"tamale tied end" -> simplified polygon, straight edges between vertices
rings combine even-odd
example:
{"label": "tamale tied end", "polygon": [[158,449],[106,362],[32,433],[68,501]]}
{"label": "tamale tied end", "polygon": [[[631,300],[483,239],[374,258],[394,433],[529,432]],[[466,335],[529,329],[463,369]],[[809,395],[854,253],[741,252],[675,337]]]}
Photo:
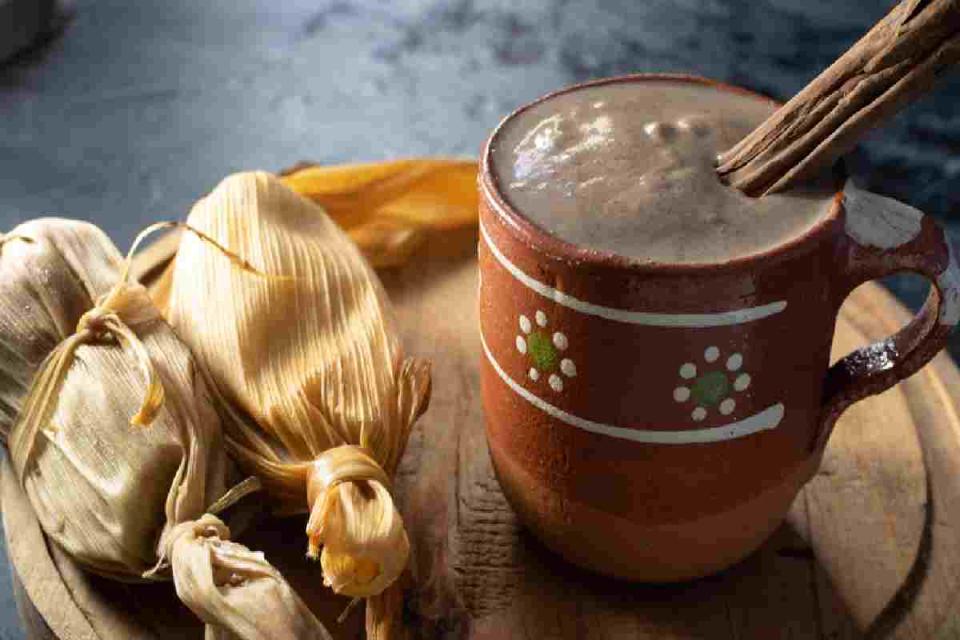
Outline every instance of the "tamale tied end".
{"label": "tamale tied end", "polygon": [[401,575],[409,556],[409,543],[402,520],[388,489],[386,473],[365,449],[350,444],[327,450],[315,460],[308,475],[308,499],[312,507],[307,529],[309,539],[308,556],[316,558],[319,552],[325,584],[339,594],[356,597],[368,597],[380,594]]}

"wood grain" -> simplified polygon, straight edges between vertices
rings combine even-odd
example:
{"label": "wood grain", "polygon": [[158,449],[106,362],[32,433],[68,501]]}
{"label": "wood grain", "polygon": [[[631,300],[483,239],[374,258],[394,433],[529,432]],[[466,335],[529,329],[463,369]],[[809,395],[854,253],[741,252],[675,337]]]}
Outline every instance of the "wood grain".
{"label": "wood grain", "polygon": [[[786,522],[756,554],[722,574],[679,586],[631,585],[595,576],[566,565],[524,532],[499,489],[486,451],[478,387],[479,353],[476,310],[475,231],[454,240],[428,244],[409,267],[380,273],[394,302],[408,351],[435,361],[433,403],[412,436],[395,487],[412,536],[413,554],[404,617],[418,638],[500,638],[712,638],[948,638],[960,635],[960,482],[960,419],[955,398],[960,398],[960,374],[946,355],[900,386],[854,407],[840,420],[819,473],[798,497]],[[113,637],[103,631],[119,624],[139,624],[137,638],[192,637],[141,610],[145,607],[171,611],[178,606],[168,587],[123,586],[123,593],[72,568],[70,560],[48,550],[15,484],[4,477],[2,486],[10,556],[42,618],[60,638]],[[288,541],[301,539],[302,520],[267,521],[243,541],[264,549],[342,639],[361,635],[363,613],[355,610],[343,627],[331,622],[345,605],[322,590],[319,571]],[[837,328],[836,355],[891,332],[905,321],[906,313],[880,286],[864,285],[846,304]]]}

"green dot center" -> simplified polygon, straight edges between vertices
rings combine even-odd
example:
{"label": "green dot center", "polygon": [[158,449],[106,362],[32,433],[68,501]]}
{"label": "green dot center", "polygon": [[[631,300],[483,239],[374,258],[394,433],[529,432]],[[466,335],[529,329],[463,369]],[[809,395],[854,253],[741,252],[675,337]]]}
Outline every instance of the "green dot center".
{"label": "green dot center", "polygon": [[554,346],[546,334],[538,331],[531,334],[527,337],[528,346],[528,350],[535,367],[542,372],[548,372],[556,369],[558,358],[558,354]]}
{"label": "green dot center", "polygon": [[700,376],[694,383],[691,390],[692,396],[697,404],[703,406],[712,406],[718,403],[729,394],[730,388],[730,384],[726,374],[720,371],[713,371]]}

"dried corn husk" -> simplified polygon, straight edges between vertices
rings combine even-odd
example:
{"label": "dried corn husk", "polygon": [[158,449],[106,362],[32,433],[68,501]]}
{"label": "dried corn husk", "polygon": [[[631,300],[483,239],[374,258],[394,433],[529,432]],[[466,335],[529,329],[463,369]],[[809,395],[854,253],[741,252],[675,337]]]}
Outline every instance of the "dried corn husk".
{"label": "dried corn husk", "polygon": [[[227,493],[228,462],[224,451],[220,420],[203,377],[190,352],[161,318],[142,285],[127,283],[125,270],[116,270],[112,288],[80,316],[75,329],[52,350],[37,370],[9,439],[11,461],[46,534],[88,570],[124,581],[174,579],[178,594],[210,627],[209,634],[230,632],[250,640],[280,637],[307,638],[325,637],[326,632],[263,556],[228,541],[229,529],[211,513],[246,492],[246,485]],[[24,276],[6,278],[2,282],[12,290],[36,285]],[[0,299],[0,318],[15,315],[18,309]],[[293,628],[301,635],[285,635]]]}
{"label": "dried corn husk", "polygon": [[477,164],[471,160],[416,158],[384,162],[327,166],[305,165],[295,168],[281,178],[293,190],[319,204],[359,247],[364,256],[376,267],[395,266],[404,263],[431,230],[446,230],[476,224],[478,205],[476,184]]}
{"label": "dried corn husk", "polygon": [[83,222],[47,217],[21,224],[0,239],[0,308],[5,312],[0,314],[0,435],[6,440],[36,370],[51,351],[74,330],[81,316],[116,283],[120,273],[122,257],[108,238],[97,227]]}
{"label": "dried corn husk", "polygon": [[[390,494],[390,484],[414,421],[425,410],[429,394],[429,368],[426,362],[403,357],[384,292],[374,273],[355,246],[322,209],[267,173],[241,173],[228,178],[193,208],[187,222],[273,277],[256,278],[232,268],[216,251],[188,234],[181,238],[167,312],[172,325],[204,363],[227,401],[253,419],[252,425],[241,419],[228,421],[228,446],[243,469],[260,477],[282,513],[310,512],[307,530],[309,555],[320,554],[325,583],[341,594],[357,597],[379,596],[397,579],[408,561],[409,545],[401,517]],[[379,625],[377,610],[387,599],[374,599],[368,611],[368,630]]]}
{"label": "dried corn husk", "polygon": [[[407,262],[432,231],[444,231],[476,225],[478,212],[476,161],[424,158],[394,161],[330,166],[302,164],[286,172],[281,179],[294,190],[317,203],[341,227],[373,266],[379,268],[399,266]],[[172,256],[176,252],[165,238],[146,252],[156,250],[156,256],[141,256],[150,272],[136,274],[138,280],[147,285],[153,299],[161,310],[166,309],[173,272]]]}

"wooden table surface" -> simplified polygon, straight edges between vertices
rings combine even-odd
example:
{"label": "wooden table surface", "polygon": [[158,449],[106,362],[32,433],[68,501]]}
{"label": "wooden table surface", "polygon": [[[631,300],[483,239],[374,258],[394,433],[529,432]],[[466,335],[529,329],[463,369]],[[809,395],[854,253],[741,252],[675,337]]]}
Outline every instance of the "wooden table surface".
{"label": "wooden table surface", "polygon": [[[412,435],[396,486],[413,541],[413,582],[407,596],[407,618],[419,638],[852,638],[864,636],[925,639],[960,637],[960,422],[956,398],[960,398],[960,374],[945,354],[899,387],[857,405],[840,420],[819,472],[798,497],[786,522],[758,552],[725,573],[687,584],[666,586],[632,585],[601,578],[565,565],[522,530],[493,477],[484,439],[478,384],[480,348],[477,337],[475,235],[456,243],[434,244],[410,266],[381,274],[397,308],[408,351],[434,360],[434,402]],[[200,638],[200,629],[176,601],[169,587],[121,585],[87,576],[44,540],[22,494],[6,472],[1,483],[9,555],[23,583],[24,608],[36,629],[38,617],[61,638]],[[302,558],[302,518],[279,522],[267,521],[245,541],[266,551],[342,639],[360,636],[360,611],[339,626],[332,621],[346,603],[322,591],[318,568]],[[897,329],[906,313],[881,287],[866,284],[848,300],[838,325],[835,350],[838,354]]]}

